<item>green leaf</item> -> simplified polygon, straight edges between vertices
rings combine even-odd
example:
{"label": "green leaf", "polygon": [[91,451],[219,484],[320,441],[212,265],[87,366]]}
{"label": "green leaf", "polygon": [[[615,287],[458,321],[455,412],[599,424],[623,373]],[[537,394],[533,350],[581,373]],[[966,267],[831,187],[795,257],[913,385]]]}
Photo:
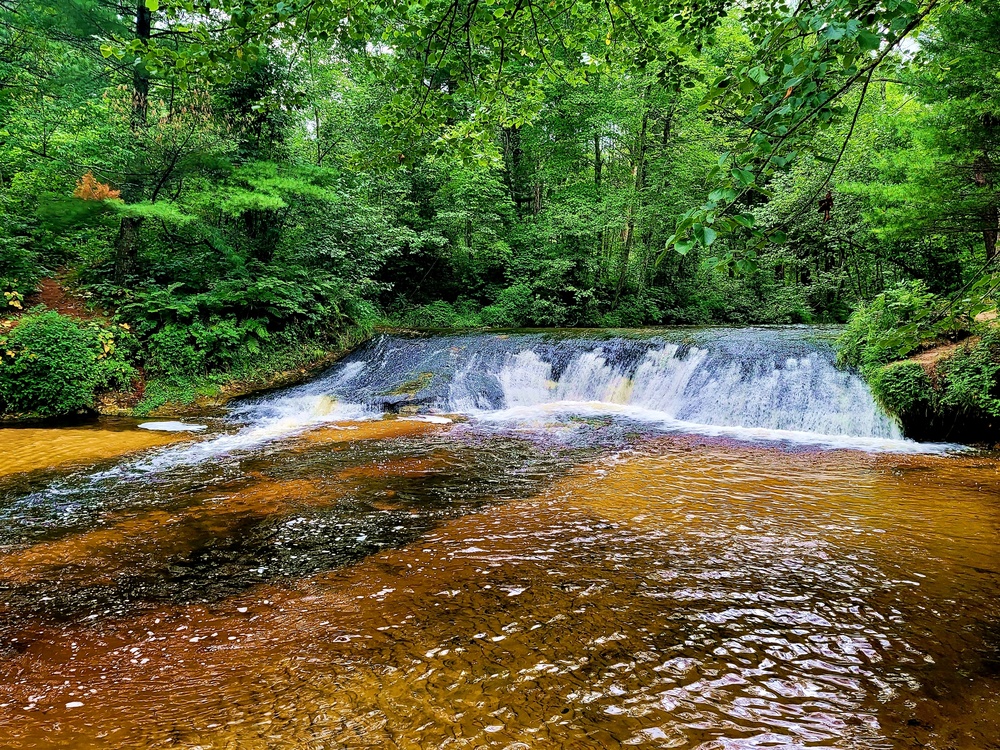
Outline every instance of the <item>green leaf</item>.
{"label": "green leaf", "polygon": [[150,12],[154,12],[158,11],[159,7],[159,0],[145,0],[145,6]]}
{"label": "green leaf", "polygon": [[731,202],[736,199],[738,194],[737,191],[731,188],[721,188],[712,192],[709,196],[709,200],[716,202],[724,201],[727,202]]}
{"label": "green leaf", "polygon": [[858,34],[858,41],[860,48],[864,51],[878,50],[882,42],[882,36],[863,30]]}
{"label": "green leaf", "polygon": [[738,184],[744,187],[749,187],[754,183],[755,179],[754,173],[752,171],[740,168],[732,169],[732,177]]}
{"label": "green leaf", "polygon": [[713,229],[702,224],[695,224],[692,231],[696,240],[706,248],[711,246],[717,238],[717,232]]}
{"label": "green leaf", "polygon": [[675,251],[684,257],[695,247],[695,240],[691,239],[687,239],[685,240],[677,241],[674,245]]}
{"label": "green leaf", "polygon": [[748,78],[760,86],[764,85],[769,79],[769,77],[762,66],[757,66],[747,71],[747,78]]}

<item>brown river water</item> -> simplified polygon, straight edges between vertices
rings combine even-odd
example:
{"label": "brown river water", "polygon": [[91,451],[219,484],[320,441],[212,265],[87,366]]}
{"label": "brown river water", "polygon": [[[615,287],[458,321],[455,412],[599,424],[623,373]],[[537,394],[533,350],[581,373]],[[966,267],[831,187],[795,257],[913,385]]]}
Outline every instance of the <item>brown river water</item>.
{"label": "brown river water", "polygon": [[[573,418],[530,428],[483,428],[472,421],[438,424],[391,417],[366,421],[341,420],[287,436],[268,447],[158,473],[122,473],[121,467],[164,450],[128,421],[62,430],[0,430],[0,527],[0,748],[684,748],[704,750],[796,748],[988,750],[1000,744],[1000,460],[985,452],[879,453],[656,432],[608,417]],[[79,433],[89,437],[84,459],[67,463],[62,454]],[[213,424],[206,436],[180,435],[180,447],[207,444],[227,428]]]}

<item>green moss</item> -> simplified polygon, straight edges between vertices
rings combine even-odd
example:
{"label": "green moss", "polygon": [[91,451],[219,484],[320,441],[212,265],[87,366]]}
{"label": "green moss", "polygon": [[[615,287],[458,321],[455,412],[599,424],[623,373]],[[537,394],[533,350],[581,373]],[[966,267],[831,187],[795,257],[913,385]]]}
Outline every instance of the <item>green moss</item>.
{"label": "green moss", "polygon": [[406,382],[387,392],[383,395],[412,395],[426,388],[434,377],[433,373],[429,372],[418,374],[418,377]]}

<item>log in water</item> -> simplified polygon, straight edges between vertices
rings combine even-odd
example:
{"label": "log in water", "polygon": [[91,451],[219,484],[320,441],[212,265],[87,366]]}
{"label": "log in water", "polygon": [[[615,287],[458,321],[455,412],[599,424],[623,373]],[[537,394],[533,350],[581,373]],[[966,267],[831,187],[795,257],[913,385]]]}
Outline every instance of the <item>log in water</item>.
{"label": "log in water", "polygon": [[[802,328],[620,336],[493,335],[376,339],[311,384],[240,405],[227,422],[177,444],[84,466],[22,471],[6,458],[0,496],[0,746],[29,748],[202,747],[225,748],[456,747],[885,748],[997,748],[1000,734],[1000,479],[995,456],[903,440],[856,376],[835,369],[825,332]],[[456,422],[410,420],[406,413],[449,414]]]}

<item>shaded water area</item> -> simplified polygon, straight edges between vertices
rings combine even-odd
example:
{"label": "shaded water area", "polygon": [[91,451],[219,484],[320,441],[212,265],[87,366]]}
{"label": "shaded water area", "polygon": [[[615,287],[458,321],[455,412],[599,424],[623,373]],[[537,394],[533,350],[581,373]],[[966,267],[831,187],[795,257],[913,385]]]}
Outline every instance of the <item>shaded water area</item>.
{"label": "shaded water area", "polygon": [[[0,746],[16,748],[415,748],[652,747],[727,750],[752,747],[1000,749],[1000,463],[995,455],[903,440],[856,376],[833,368],[828,332],[816,328],[587,334],[518,334],[376,339],[308,385],[241,404],[202,434],[160,447],[129,424],[98,425],[82,459],[63,464],[74,434],[1,430],[0,487]],[[48,451],[56,468],[39,468],[38,454]]]}

